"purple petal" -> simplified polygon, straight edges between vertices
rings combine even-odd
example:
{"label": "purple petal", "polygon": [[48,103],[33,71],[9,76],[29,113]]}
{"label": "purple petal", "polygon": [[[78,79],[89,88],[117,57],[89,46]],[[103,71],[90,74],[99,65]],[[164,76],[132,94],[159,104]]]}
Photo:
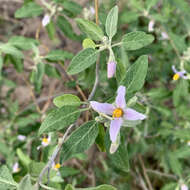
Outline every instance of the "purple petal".
{"label": "purple petal", "polygon": [[116,63],[112,61],[110,62],[108,62],[107,67],[107,76],[108,78],[112,78],[114,76],[116,69]]}
{"label": "purple petal", "polygon": [[133,109],[129,108],[128,108],[125,110],[124,117],[126,120],[144,120],[146,117],[147,116],[138,112]]}
{"label": "purple petal", "polygon": [[112,142],[116,142],[118,133],[119,133],[120,129],[121,126],[123,121],[122,118],[117,118],[111,121],[109,133],[110,133],[110,138]]}
{"label": "purple petal", "polygon": [[178,73],[178,72],[175,67],[176,66],[172,65],[172,69],[174,73]]}
{"label": "purple petal", "polygon": [[114,106],[111,104],[105,103],[101,103],[94,101],[90,101],[90,104],[95,111],[100,113],[104,113],[107,114],[112,115],[112,114],[114,110]]}
{"label": "purple petal", "polygon": [[117,106],[117,107],[121,108],[125,108],[126,106],[125,96],[126,92],[126,88],[123,86],[119,86],[118,90],[117,91],[117,96],[115,101]]}

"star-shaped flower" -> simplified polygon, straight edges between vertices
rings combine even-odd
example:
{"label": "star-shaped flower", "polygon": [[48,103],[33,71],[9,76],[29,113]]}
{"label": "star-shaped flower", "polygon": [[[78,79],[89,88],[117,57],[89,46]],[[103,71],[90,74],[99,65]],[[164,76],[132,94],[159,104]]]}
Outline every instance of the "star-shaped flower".
{"label": "star-shaped flower", "polygon": [[118,90],[117,91],[117,96],[115,100],[115,104],[104,103],[100,103],[95,101],[92,101],[90,102],[91,106],[96,112],[105,114],[113,116],[112,117],[112,121],[111,119],[109,134],[110,132],[110,138],[113,144],[114,143],[115,143],[117,139],[117,136],[119,132],[124,120],[144,120],[146,117],[147,116],[138,112],[133,109],[129,108],[126,107],[126,103],[125,99],[126,89],[124,86],[119,86]]}
{"label": "star-shaped flower", "polygon": [[175,74],[173,76],[173,80],[178,80],[180,77],[184,79],[188,79],[189,78],[185,75],[186,73],[186,71],[185,70],[179,71],[178,72],[173,64],[172,69]]}

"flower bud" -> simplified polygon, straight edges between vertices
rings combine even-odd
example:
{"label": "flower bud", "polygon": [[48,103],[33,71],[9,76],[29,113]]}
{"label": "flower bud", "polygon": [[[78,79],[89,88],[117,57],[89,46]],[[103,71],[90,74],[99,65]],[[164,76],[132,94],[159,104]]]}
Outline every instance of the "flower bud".
{"label": "flower bud", "polygon": [[107,76],[108,78],[112,78],[114,76],[116,69],[116,63],[114,61],[110,61],[109,63],[108,61],[107,68]]}

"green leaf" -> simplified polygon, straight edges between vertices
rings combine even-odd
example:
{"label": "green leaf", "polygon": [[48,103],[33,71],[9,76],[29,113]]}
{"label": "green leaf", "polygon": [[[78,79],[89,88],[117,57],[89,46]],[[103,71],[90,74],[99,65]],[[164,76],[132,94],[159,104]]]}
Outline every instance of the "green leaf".
{"label": "green leaf", "polygon": [[104,138],[105,140],[105,133],[106,135],[104,128],[101,124],[98,124],[99,131],[98,135],[96,139],[96,144],[97,144],[99,149],[101,150],[99,151],[105,152],[106,151],[105,147],[105,143]]}
{"label": "green leaf", "polygon": [[116,6],[112,8],[108,14],[105,25],[105,28],[106,32],[110,39],[112,39],[112,37],[116,34],[117,30],[118,14],[118,7]]}
{"label": "green leaf", "polygon": [[50,76],[48,77],[56,78],[60,79],[61,77],[60,73],[59,73],[58,69],[53,66],[49,64],[45,64],[45,71],[46,75]]}
{"label": "green leaf", "polygon": [[21,51],[16,48],[10,44],[9,43],[3,44],[5,43],[1,43],[0,46],[0,51],[1,51],[6,54],[9,54],[18,58],[23,58],[24,57]]}
{"label": "green leaf", "polygon": [[79,14],[80,14],[81,10],[82,12],[82,7],[77,3],[73,1],[64,1],[62,4],[64,8],[64,10],[65,10],[71,13],[73,17]]}
{"label": "green leaf", "polygon": [[20,161],[23,165],[24,166],[28,169],[29,167],[30,162],[31,164],[31,159],[27,156],[29,155],[24,154],[20,148],[19,147],[16,151],[16,152],[18,156]]}
{"label": "green leaf", "polygon": [[21,181],[18,186],[18,189],[16,190],[34,190],[31,183],[30,175],[26,175]]}
{"label": "green leaf", "polygon": [[81,18],[77,18],[76,21],[81,31],[85,33],[89,38],[96,41],[100,41],[102,40],[104,36],[103,32],[100,27],[93,22],[91,21],[86,20]]}
{"label": "green leaf", "polygon": [[121,141],[119,146],[115,153],[111,154],[110,153],[110,149],[111,143],[110,139],[109,130],[107,130],[106,133],[105,139],[106,151],[108,156],[111,161],[111,162],[115,168],[119,169],[125,172],[129,172],[129,158],[127,149],[127,145],[124,143],[126,142],[125,137],[121,135]]}
{"label": "green leaf", "polygon": [[15,182],[8,168],[6,168],[8,167],[4,165],[0,167],[0,186],[2,190],[10,190],[15,189],[15,186],[16,188],[18,184]]}
{"label": "green leaf", "polygon": [[55,98],[54,99],[53,101],[54,105],[58,107],[59,108],[63,107],[64,106],[76,106],[76,107],[80,106],[81,103],[80,99],[76,96],[71,94],[65,94],[60,96],[59,96]]}
{"label": "green leaf", "polygon": [[1,81],[2,74],[3,62],[3,58],[0,54],[0,79]]}
{"label": "green leaf", "polygon": [[179,185],[178,184],[173,182],[174,183],[169,183],[165,185],[164,184],[164,188],[163,186],[161,190],[172,190],[177,189],[175,188]]}
{"label": "green leaf", "polygon": [[81,72],[89,67],[96,62],[98,54],[98,51],[95,50],[91,48],[86,48],[88,49],[85,49],[81,51],[74,57],[69,65],[69,66],[67,70],[68,74],[72,75]]}
{"label": "green leaf", "polygon": [[66,36],[74,40],[78,39],[77,38],[77,35],[74,33],[71,25],[69,21],[63,16],[58,16],[57,21],[57,25]]}
{"label": "green leaf", "polygon": [[61,152],[61,157],[63,161],[67,160],[75,155],[75,154],[84,152],[86,150],[93,144],[98,134],[98,127],[96,122],[94,121],[89,121],[78,128],[72,133],[64,144],[63,144]]}
{"label": "green leaf", "polygon": [[135,63],[131,66],[129,68],[126,73],[126,77],[125,78],[121,83],[122,85],[126,86],[126,91],[129,93],[133,93],[131,92],[139,91],[143,86],[145,81],[146,73],[147,75],[148,63],[148,56],[144,55],[142,56],[140,56]]}
{"label": "green leaf", "polygon": [[40,127],[39,131],[39,135],[41,135],[43,133],[47,133],[47,132],[60,130],[70,125],[76,121],[80,114],[80,110],[77,110],[76,107],[70,106],[63,106],[62,108],[56,109],[49,113],[45,119]]}
{"label": "green leaf", "polygon": [[136,50],[148,45],[153,42],[154,38],[152,35],[148,34],[144,33],[146,32],[137,31],[135,32],[131,32],[123,36],[122,43],[122,44],[126,50]]}
{"label": "green leaf", "polygon": [[33,44],[38,45],[38,43],[35,39],[23,37],[24,36],[14,36],[10,38],[8,42],[8,44],[13,45],[11,46],[16,46],[18,48],[23,50],[27,50],[32,49]]}
{"label": "green leaf", "polygon": [[116,188],[110,185],[104,184],[106,185],[101,185],[96,187],[84,188],[76,188],[76,190],[118,190]]}
{"label": "green leaf", "polygon": [[67,51],[59,50],[53,50],[49,52],[44,58],[48,60],[49,61],[65,61],[67,59],[71,59],[73,58],[73,54]]}
{"label": "green leaf", "polygon": [[26,4],[24,4],[19,10],[18,8],[16,12],[15,13],[15,18],[25,18],[38,16],[42,14],[43,12],[43,8],[39,6],[39,5],[34,2],[30,2]]}
{"label": "green leaf", "polygon": [[80,173],[80,171],[76,169],[70,167],[64,166],[65,167],[61,167],[59,170],[60,173],[62,178],[63,178],[75,175]]}
{"label": "green leaf", "polygon": [[84,49],[88,48],[92,48],[95,49],[96,45],[91,39],[87,38],[83,40],[82,45]]}
{"label": "green leaf", "polygon": [[71,184],[67,184],[64,190],[75,190],[75,189]]}

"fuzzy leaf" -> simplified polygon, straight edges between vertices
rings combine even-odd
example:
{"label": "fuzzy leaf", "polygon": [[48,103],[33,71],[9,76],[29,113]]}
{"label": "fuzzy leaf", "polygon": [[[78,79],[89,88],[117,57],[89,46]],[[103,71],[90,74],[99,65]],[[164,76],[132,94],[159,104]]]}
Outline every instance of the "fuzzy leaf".
{"label": "fuzzy leaf", "polygon": [[136,50],[148,45],[153,42],[154,38],[152,35],[148,34],[144,33],[146,32],[137,31],[135,32],[131,32],[123,36],[122,43],[125,49],[128,50]]}
{"label": "fuzzy leaf", "polygon": [[116,6],[112,8],[109,13],[107,17],[105,26],[106,32],[110,39],[112,39],[112,37],[116,34],[117,30],[118,14],[118,7]]}
{"label": "fuzzy leaf", "polygon": [[86,48],[88,49],[85,49],[79,52],[72,60],[67,70],[68,74],[72,75],[75,74],[76,74],[86,69],[91,66],[91,65],[95,63],[96,60],[98,55],[98,51],[95,50],[91,48]]}
{"label": "fuzzy leaf", "polygon": [[33,190],[32,183],[31,185],[31,180],[29,175],[26,175],[21,181],[18,186],[18,190]]}

